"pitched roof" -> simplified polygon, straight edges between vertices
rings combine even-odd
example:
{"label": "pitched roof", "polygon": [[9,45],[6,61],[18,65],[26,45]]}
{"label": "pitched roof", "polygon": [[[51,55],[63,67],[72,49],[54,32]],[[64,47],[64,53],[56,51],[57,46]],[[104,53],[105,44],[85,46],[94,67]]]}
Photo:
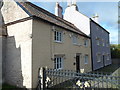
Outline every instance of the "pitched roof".
{"label": "pitched roof", "polygon": [[80,34],[82,36],[84,36],[90,38],[90,37],[85,34],[81,31],[75,26],[71,23],[57,16],[56,16],[53,14],[35,5],[30,2],[26,1],[27,2],[16,2],[23,10],[31,16],[34,16],[49,22],[61,27],[62,27],[70,31]]}
{"label": "pitched roof", "polygon": [[110,34],[109,31],[108,31],[99,24],[97,23],[93,20],[92,19],[91,17],[90,20],[91,21],[100,27],[109,34]]}

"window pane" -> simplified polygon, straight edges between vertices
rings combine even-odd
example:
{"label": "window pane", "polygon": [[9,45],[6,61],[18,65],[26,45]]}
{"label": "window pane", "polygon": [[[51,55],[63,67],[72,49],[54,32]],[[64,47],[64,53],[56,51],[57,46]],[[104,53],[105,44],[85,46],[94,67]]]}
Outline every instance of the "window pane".
{"label": "window pane", "polygon": [[77,37],[75,36],[73,36],[72,39],[73,44],[77,44]]}
{"label": "window pane", "polygon": [[85,55],[85,59],[84,63],[87,64],[88,64],[88,55]]}
{"label": "window pane", "polygon": [[54,68],[57,69],[61,69],[62,67],[63,57],[58,56],[58,57],[55,58],[54,63]]}
{"label": "window pane", "polygon": [[56,70],[56,57],[54,60],[54,67]]}
{"label": "window pane", "polygon": [[59,41],[61,41],[61,32],[59,32]]}
{"label": "window pane", "polygon": [[59,41],[59,32],[57,32],[57,41]]}
{"label": "window pane", "polygon": [[56,30],[54,33],[54,40],[56,40]]}

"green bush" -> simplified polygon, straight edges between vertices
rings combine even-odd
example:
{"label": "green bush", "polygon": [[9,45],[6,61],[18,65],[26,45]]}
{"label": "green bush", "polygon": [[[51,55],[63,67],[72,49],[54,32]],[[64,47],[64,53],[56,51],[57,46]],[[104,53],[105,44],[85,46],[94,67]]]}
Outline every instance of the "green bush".
{"label": "green bush", "polygon": [[111,57],[114,58],[120,58],[120,44],[116,45],[118,44],[113,44],[109,47],[111,47]]}

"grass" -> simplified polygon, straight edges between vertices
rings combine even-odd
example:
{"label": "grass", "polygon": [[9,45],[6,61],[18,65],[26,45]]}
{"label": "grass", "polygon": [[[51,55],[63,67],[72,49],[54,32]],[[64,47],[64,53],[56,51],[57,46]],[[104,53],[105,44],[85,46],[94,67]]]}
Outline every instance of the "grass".
{"label": "grass", "polygon": [[120,59],[112,59],[112,64],[104,67],[100,69],[93,71],[94,72],[101,72],[107,74],[111,74],[116,72],[117,75],[119,73],[115,71],[118,71],[120,68]]}
{"label": "grass", "polygon": [[7,84],[3,84],[2,86],[2,90],[18,90],[18,87]]}

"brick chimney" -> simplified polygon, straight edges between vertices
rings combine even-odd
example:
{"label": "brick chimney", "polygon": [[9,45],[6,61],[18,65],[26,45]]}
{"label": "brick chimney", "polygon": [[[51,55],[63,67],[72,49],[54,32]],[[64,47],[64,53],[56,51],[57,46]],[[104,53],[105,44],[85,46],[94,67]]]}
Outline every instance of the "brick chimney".
{"label": "brick chimney", "polygon": [[57,1],[55,8],[55,15],[59,17],[63,18],[62,11],[63,13],[63,10],[61,6],[60,6],[58,2]]}

